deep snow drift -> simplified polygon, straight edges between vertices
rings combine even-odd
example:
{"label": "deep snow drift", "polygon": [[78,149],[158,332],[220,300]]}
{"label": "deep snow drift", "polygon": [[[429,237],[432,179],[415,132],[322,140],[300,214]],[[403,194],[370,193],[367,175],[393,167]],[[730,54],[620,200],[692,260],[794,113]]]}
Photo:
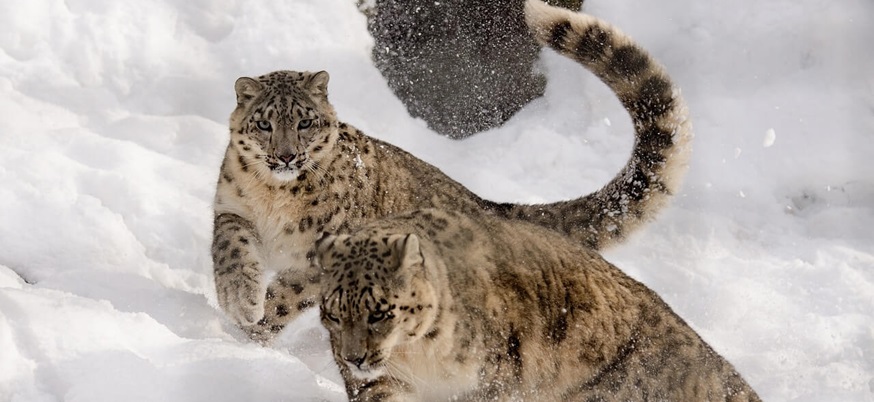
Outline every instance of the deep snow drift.
{"label": "deep snow drift", "polygon": [[[264,1],[257,5],[231,0],[120,2],[97,0],[38,0],[29,2],[0,1],[0,271],[0,401],[139,401],[346,400],[314,311],[295,322],[270,349],[250,343],[216,310],[209,254],[212,192],[226,139],[226,119],[234,104],[232,82],[240,75],[257,75],[278,69],[325,70],[331,72],[330,94],[341,118],[432,163],[482,195],[495,200],[531,202],[570,198],[596,189],[622,167],[631,145],[630,122],[608,90],[580,67],[549,52],[542,59],[550,81],[546,96],[529,105],[505,126],[458,143],[439,137],[406,113],[369,60],[370,38],[352,0]],[[692,111],[696,137],[693,161],[682,193],[656,223],[605,255],[628,273],[651,286],[714,347],[735,364],[762,397],[770,401],[874,401],[874,73],[874,5],[869,1],[788,0],[723,2],[590,0],[586,10],[623,28],[663,62],[683,90]]]}

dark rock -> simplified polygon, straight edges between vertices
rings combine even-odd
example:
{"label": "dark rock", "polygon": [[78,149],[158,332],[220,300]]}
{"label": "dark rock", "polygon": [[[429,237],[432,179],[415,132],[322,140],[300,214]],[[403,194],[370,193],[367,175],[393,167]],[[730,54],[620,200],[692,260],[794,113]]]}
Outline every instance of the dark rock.
{"label": "dark rock", "polygon": [[[462,138],[500,125],[531,100],[542,95],[545,85],[545,77],[533,70],[539,48],[527,31],[523,15],[524,0],[375,0],[371,6],[360,4],[368,19],[368,28],[375,41],[373,60],[394,92],[406,106],[412,116],[423,118],[433,130],[452,138]],[[583,0],[555,0],[551,2],[575,10],[580,9]]]}

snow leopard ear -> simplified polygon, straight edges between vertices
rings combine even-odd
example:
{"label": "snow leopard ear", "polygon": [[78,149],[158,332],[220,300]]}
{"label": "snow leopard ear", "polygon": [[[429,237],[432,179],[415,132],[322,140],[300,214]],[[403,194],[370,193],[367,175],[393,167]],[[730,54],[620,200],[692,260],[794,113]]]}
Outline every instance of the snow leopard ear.
{"label": "snow leopard ear", "polygon": [[319,94],[327,96],[327,88],[329,80],[329,74],[325,71],[320,71],[312,74],[309,78],[306,83],[307,88],[314,94]]}
{"label": "snow leopard ear", "polygon": [[237,98],[237,103],[241,105],[255,98],[263,89],[263,85],[253,78],[247,77],[239,77],[235,83],[235,90]]}
{"label": "snow leopard ear", "polygon": [[333,247],[334,243],[339,237],[328,232],[323,232],[315,243],[315,252],[310,262],[311,266],[321,271],[326,271],[322,264],[321,257],[329,252]]}
{"label": "snow leopard ear", "polygon": [[316,251],[316,255],[321,254],[331,249],[334,243],[338,236],[332,234],[328,232],[323,232],[320,236],[315,243]]}
{"label": "snow leopard ear", "polygon": [[395,249],[400,261],[400,267],[403,268],[411,267],[422,264],[424,259],[423,258],[418,237],[414,234],[409,234],[405,236],[399,235],[399,237],[403,236],[403,238],[396,240],[394,244]]}

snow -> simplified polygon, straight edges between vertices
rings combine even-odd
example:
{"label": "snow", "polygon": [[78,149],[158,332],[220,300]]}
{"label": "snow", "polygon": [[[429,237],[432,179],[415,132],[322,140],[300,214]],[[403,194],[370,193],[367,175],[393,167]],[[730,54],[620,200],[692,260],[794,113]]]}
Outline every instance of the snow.
{"label": "snow", "polygon": [[[314,311],[298,319],[271,348],[250,343],[216,308],[209,255],[212,194],[225,142],[227,116],[234,105],[233,82],[240,75],[259,75],[276,69],[326,70],[331,74],[330,93],[340,116],[368,133],[398,145],[432,163],[483,196],[500,201],[539,202],[573,197],[597,189],[622,167],[631,145],[630,121],[608,89],[574,63],[547,52],[541,64],[550,78],[546,96],[531,103],[503,127],[461,141],[445,140],[408,115],[370,62],[366,22],[351,0],[264,1],[255,5],[233,0],[114,2],[102,0],[0,1],[0,246],[0,401],[136,401],[346,400]],[[874,140],[874,51],[874,4],[867,0],[845,0],[838,6],[825,0],[709,2],[676,1],[630,2],[590,0],[586,10],[623,28],[661,60],[682,88],[693,115],[697,141],[684,189],[657,221],[605,256],[654,289],[718,351],[731,360],[766,401],[874,401]]]}

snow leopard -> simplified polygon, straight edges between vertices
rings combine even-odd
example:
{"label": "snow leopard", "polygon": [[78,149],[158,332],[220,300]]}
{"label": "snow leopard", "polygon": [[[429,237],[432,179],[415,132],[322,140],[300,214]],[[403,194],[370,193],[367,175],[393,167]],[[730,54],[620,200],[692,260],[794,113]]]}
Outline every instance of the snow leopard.
{"label": "snow leopard", "polygon": [[594,251],[550,230],[524,222],[482,214],[472,215],[435,209],[424,209],[372,222],[346,235],[325,235],[317,243],[316,264],[323,274],[320,302],[320,320],[329,332],[332,351],[352,401],[759,401],[758,396],[738,372],[691,329],[656,293],[626,275]]}
{"label": "snow leopard", "polygon": [[375,219],[413,210],[432,207],[474,214],[483,214],[529,222],[562,233],[582,245],[599,250],[622,241],[644,223],[651,220],[677,190],[687,167],[692,135],[690,119],[683,99],[664,69],[647,52],[615,29],[582,16],[556,15],[547,9],[527,13],[527,22],[537,40],[586,67],[613,90],[632,119],[635,139],[631,156],[620,172],[601,189],[576,199],[542,204],[517,204],[491,201],[480,197],[428,163],[391,144],[369,136],[339,118],[328,98],[328,72],[275,71],[256,78],[242,77],[235,82],[237,105],[230,117],[230,140],[221,166],[215,196],[212,253],[217,300],[221,309],[255,341],[268,342],[302,311],[315,306],[319,277],[311,268],[315,240],[322,231],[341,233]]}

